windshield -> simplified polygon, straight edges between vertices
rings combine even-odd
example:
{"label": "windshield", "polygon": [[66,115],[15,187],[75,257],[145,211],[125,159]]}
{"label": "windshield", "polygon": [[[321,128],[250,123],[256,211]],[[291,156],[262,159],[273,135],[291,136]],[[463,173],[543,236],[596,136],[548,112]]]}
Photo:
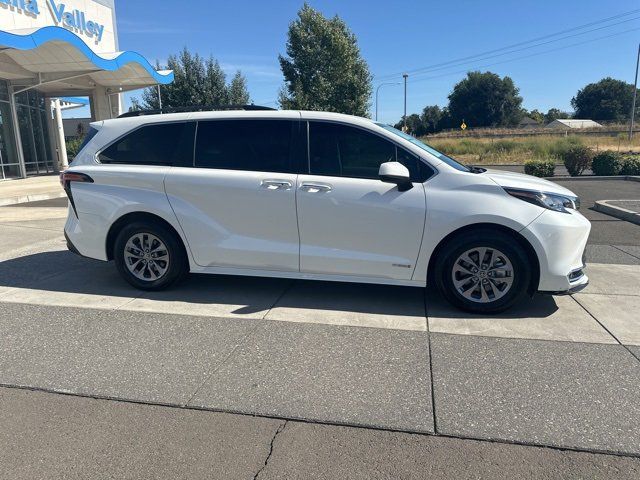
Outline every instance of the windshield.
{"label": "windshield", "polygon": [[436,150],[430,146],[410,135],[388,125],[379,123],[375,124],[395,134],[417,146],[423,150],[434,156],[448,165],[458,170],[466,172],[470,172],[470,169],[444,154]]}

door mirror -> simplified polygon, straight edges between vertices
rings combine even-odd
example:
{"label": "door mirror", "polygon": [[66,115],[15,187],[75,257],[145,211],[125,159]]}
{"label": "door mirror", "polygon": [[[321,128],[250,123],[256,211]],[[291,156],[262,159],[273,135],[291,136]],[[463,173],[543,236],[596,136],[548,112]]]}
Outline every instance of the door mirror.
{"label": "door mirror", "polygon": [[379,177],[382,182],[397,184],[399,191],[406,191],[412,188],[412,184],[409,171],[405,166],[398,162],[387,162],[380,165],[379,173]]}

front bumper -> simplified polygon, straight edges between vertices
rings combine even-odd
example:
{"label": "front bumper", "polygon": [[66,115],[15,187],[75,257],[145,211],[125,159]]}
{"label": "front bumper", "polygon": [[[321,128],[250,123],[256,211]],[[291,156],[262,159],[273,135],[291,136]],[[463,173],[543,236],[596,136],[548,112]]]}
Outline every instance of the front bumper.
{"label": "front bumper", "polygon": [[585,265],[584,253],[591,228],[590,222],[576,210],[566,213],[548,211],[541,215],[521,232],[533,247],[539,260],[540,276],[537,291],[556,294],[563,293],[573,293],[586,287],[590,281],[584,271]]}

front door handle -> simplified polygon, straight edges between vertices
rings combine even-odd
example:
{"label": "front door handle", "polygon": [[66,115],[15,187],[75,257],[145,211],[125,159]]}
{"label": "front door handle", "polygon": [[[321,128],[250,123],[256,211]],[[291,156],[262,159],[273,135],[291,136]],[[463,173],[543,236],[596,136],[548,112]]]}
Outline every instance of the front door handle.
{"label": "front door handle", "polygon": [[308,183],[306,182],[301,185],[300,189],[306,191],[310,193],[315,193],[328,192],[332,190],[333,188],[331,185],[318,183]]}
{"label": "front door handle", "polygon": [[287,190],[291,189],[293,185],[292,182],[285,180],[279,180],[273,179],[275,180],[263,180],[261,183],[261,187],[265,188],[269,190]]}

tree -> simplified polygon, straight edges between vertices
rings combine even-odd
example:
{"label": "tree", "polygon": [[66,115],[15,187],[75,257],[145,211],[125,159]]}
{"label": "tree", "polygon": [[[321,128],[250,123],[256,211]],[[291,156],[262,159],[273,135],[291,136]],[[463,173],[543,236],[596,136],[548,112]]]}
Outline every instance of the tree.
{"label": "tree", "polygon": [[[163,107],[211,106],[211,105],[220,106],[231,104],[246,104],[250,102],[245,79],[238,70],[228,86],[226,82],[226,75],[217,61],[211,57],[206,60],[197,54],[193,54],[185,48],[177,56],[171,55],[168,59],[168,69],[173,70],[175,78],[173,83],[161,87]],[[130,110],[151,109],[159,109],[158,90],[155,86],[143,91],[141,100],[134,98]],[[157,62],[156,69],[162,69]]]}
{"label": "tree", "polygon": [[507,77],[501,78],[496,74],[489,72],[483,73],[477,71],[468,73],[467,77],[454,86],[453,90],[449,97],[449,111],[453,121],[459,125],[464,120],[469,127],[486,127],[509,126],[517,124],[521,117],[521,107],[522,99],[511,78]]}
{"label": "tree", "polygon": [[420,117],[424,131],[424,133],[433,133],[439,130],[440,123],[443,117],[443,111],[440,107],[436,105],[432,105],[424,108]]}
{"label": "tree", "polygon": [[233,105],[244,105],[249,103],[250,99],[249,94],[247,89],[246,80],[238,70],[234,76],[228,88],[229,103]]}
{"label": "tree", "polygon": [[585,119],[622,121],[628,119],[632,105],[633,92],[634,86],[625,82],[608,77],[596,83],[589,84],[577,92],[576,96],[572,98],[571,104],[575,111],[575,117]]}
{"label": "tree", "polygon": [[[415,136],[421,136],[425,134],[425,131],[420,115],[413,113],[415,114],[408,115],[406,119],[407,133],[411,134]],[[404,126],[404,122],[402,119],[393,127],[401,130]]]}
{"label": "tree", "polygon": [[548,110],[548,111],[544,116],[544,122],[548,124],[549,123],[555,121],[553,120],[562,119],[566,119],[570,118],[570,114],[559,109],[555,108],[552,108]]}
{"label": "tree", "polygon": [[528,112],[524,111],[524,115],[534,120],[539,124],[542,124],[544,121],[544,114],[538,110],[536,109],[535,109]]}
{"label": "tree", "polygon": [[368,116],[372,88],[371,83],[372,79],[366,62],[361,57],[356,38],[342,19],[337,16],[327,20],[322,14],[305,3],[298,13],[298,18],[289,25],[286,56],[279,55],[279,62],[286,82],[280,93],[279,102],[282,108],[331,111],[362,116]]}

